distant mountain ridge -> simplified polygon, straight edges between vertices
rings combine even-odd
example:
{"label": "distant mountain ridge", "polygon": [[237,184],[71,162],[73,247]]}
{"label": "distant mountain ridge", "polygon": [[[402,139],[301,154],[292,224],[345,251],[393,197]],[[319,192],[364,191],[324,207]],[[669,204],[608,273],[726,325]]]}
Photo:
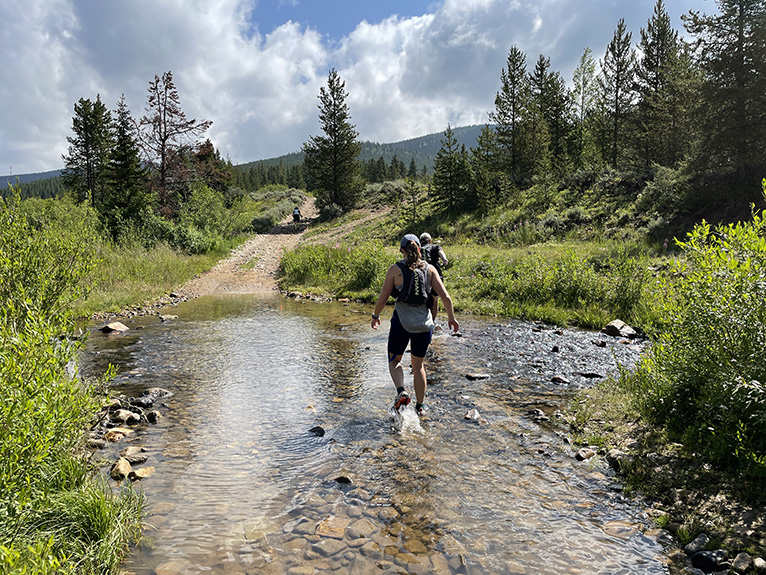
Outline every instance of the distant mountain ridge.
{"label": "distant mountain ridge", "polygon": [[46,172],[23,174],[4,176],[4,182],[1,178],[0,181],[5,189],[9,185],[14,185],[17,183],[29,183],[38,180],[54,178],[60,176],[62,170],[55,170]]}
{"label": "distant mountain ridge", "polygon": [[[361,150],[359,159],[364,162],[382,157],[386,163],[390,163],[394,156],[408,166],[413,158],[419,170],[425,165],[430,172],[433,168],[433,163],[445,134],[441,132],[392,143],[361,142]],[[246,169],[261,164],[267,167],[281,164],[286,168],[303,162],[303,152],[295,152],[281,156],[239,164],[237,167]],[[467,150],[475,146],[478,137],[485,125],[473,125],[469,126],[452,128],[453,134],[459,146],[464,144]]]}
{"label": "distant mountain ridge", "polygon": [[[419,170],[424,166],[431,172],[433,166],[433,162],[440,148],[445,133],[435,133],[397,142],[384,144],[366,141],[361,143],[360,160],[364,162],[382,157],[389,164],[394,157],[408,165],[413,158]],[[245,168],[262,164],[266,167],[282,163],[284,167],[289,167],[303,162],[303,152],[294,152],[280,156],[239,164],[238,167]],[[473,125],[462,127],[452,127],[453,134],[459,145],[464,145],[468,149],[476,145],[476,140],[485,125]],[[27,183],[39,180],[60,177],[61,169],[46,172],[12,175],[0,179],[4,187],[18,183]]]}

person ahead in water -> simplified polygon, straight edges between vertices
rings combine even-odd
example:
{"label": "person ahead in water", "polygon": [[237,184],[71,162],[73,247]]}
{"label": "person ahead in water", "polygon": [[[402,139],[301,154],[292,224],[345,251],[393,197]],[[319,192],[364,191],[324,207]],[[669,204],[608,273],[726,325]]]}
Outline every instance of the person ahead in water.
{"label": "person ahead in water", "polygon": [[416,398],[416,410],[419,415],[424,415],[424,405],[427,383],[426,373],[423,362],[432,337],[433,323],[429,294],[431,290],[441,297],[448,317],[448,324],[456,333],[460,328],[455,317],[451,298],[434,266],[427,263],[421,258],[419,237],[409,233],[401,239],[400,248],[403,259],[390,267],[387,271],[382,289],[372,314],[371,328],[376,329],[380,324],[380,315],[389,297],[393,295],[397,299],[391,320],[388,341],[388,361],[389,371],[398,394],[393,407],[397,409],[410,404],[410,398],[404,387],[404,372],[401,361],[408,344],[410,344],[414,387]]}
{"label": "person ahead in water", "polygon": [[[432,243],[431,235],[427,233],[420,234],[421,252],[426,262],[434,266],[443,282],[443,277],[442,268],[447,266],[449,261],[444,251],[440,245]],[[433,302],[431,310],[433,318],[435,322],[438,313],[439,303],[439,295],[432,291]]]}

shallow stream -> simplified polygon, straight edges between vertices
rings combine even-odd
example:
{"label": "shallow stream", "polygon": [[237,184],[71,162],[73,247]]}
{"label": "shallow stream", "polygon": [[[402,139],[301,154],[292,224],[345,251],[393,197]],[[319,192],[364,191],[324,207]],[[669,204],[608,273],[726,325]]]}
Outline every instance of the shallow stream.
{"label": "shallow stream", "polygon": [[[577,462],[557,410],[565,410],[576,390],[615,370],[617,363],[632,365],[642,345],[588,332],[482,318],[461,317],[461,335],[436,334],[426,362],[429,378],[426,419],[398,429],[386,415],[395,392],[386,368],[386,337],[391,308],[384,310],[382,328],[374,332],[369,325],[369,307],[250,296],[201,297],[171,310],[179,318],[163,323],[155,317],[137,318],[125,336],[92,333],[80,369],[86,373],[102,372],[110,362],[120,367],[112,391],[132,398],[158,386],[174,393],[160,404],[161,420],[155,425],[139,427],[130,444],[145,446],[156,473],[139,484],[148,499],[146,537],[125,563],[126,572],[145,575],[206,574],[412,573],[515,574],[651,574],[668,572],[661,546],[644,531],[651,527],[638,502],[625,497],[601,457]],[[99,453],[113,460],[125,440]],[[488,379],[467,379],[470,374],[490,375]]]}

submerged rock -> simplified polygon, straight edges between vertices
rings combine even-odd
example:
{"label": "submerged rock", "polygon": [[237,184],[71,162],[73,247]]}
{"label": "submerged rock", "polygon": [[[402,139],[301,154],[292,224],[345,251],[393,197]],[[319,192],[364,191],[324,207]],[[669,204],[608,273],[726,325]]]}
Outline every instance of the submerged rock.
{"label": "submerged rock", "polygon": [[162,418],[162,414],[158,411],[157,410],[153,410],[146,413],[146,417],[148,422],[154,424],[158,423],[158,421]]}
{"label": "submerged rock", "polygon": [[470,381],[474,381],[479,380],[490,379],[490,374],[480,373],[468,373],[464,376]]}
{"label": "submerged rock", "polygon": [[127,428],[122,428],[118,427],[108,430],[104,435],[104,440],[111,442],[115,442],[119,441],[125,437],[135,432],[131,429]]}
{"label": "submerged rock", "polygon": [[135,470],[131,470],[128,474],[128,478],[132,481],[139,481],[145,478],[151,477],[155,472],[155,467],[147,467],[141,468]]}
{"label": "submerged rock", "polygon": [[538,422],[542,422],[549,421],[549,418],[542,409],[530,409],[527,414],[532,420]]}

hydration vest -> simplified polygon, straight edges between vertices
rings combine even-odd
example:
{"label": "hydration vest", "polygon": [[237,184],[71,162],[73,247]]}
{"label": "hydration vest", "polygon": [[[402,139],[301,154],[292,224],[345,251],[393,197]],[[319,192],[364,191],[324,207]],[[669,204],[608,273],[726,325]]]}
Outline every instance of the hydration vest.
{"label": "hydration vest", "polygon": [[396,263],[402,273],[403,281],[401,288],[393,287],[392,296],[396,297],[398,302],[406,303],[416,305],[428,305],[430,300],[427,290],[428,282],[428,273],[426,268],[418,268],[413,270],[403,262],[400,261]]}
{"label": "hydration vest", "polygon": [[424,256],[425,261],[430,264],[433,265],[439,274],[440,278],[442,276],[441,261],[439,257],[440,246],[436,244],[431,244],[424,246],[421,250]]}

